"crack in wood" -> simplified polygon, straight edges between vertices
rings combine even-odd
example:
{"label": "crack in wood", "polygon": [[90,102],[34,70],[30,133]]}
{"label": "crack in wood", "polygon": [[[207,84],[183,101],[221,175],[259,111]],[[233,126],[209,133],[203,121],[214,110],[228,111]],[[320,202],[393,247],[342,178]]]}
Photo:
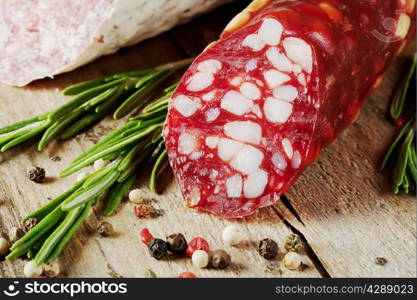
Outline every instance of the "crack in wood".
{"label": "crack in wood", "polygon": [[294,216],[301,224],[305,226],[305,225],[298,213],[291,203],[290,200],[285,196],[287,195],[281,195],[280,197],[281,201]]}
{"label": "crack in wood", "polygon": [[282,216],[276,208],[272,206],[272,209],[289,229],[294,233],[300,236],[300,237],[304,244],[304,250],[306,254],[314,265],[314,266],[323,278],[331,278],[330,274],[328,272],[323,264],[320,260],[315,252],[308,242],[303,233],[300,231],[294,226],[283,216]]}

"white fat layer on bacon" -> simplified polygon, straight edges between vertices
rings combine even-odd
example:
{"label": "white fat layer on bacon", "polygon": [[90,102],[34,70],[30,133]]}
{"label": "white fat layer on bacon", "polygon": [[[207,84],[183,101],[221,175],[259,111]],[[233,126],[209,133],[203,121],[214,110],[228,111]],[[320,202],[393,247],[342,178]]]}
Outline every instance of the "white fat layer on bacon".
{"label": "white fat layer on bacon", "polygon": [[198,71],[203,72],[213,73],[214,74],[220,71],[222,67],[222,63],[220,61],[213,59],[209,59],[199,63],[199,65],[197,67]]}
{"label": "white fat layer on bacon", "polygon": [[194,92],[202,91],[212,85],[214,78],[213,74],[208,72],[197,72],[197,73],[190,77],[187,82],[187,90]]}
{"label": "white fat layer on bacon", "polygon": [[205,142],[208,147],[212,149],[213,149],[217,147],[219,141],[219,137],[215,136],[210,136],[206,138]]}
{"label": "white fat layer on bacon", "polygon": [[224,161],[228,161],[232,159],[244,145],[245,144],[229,139],[225,138],[221,138],[218,143],[218,154],[220,158]]}
{"label": "white fat layer on bacon", "polygon": [[217,119],[220,114],[220,110],[217,108],[209,108],[205,113],[205,117],[207,122],[212,122]]}
{"label": "white fat layer on bacon", "polygon": [[292,161],[292,165],[291,163],[292,168],[297,169],[300,167],[301,163],[301,156],[299,152],[299,151],[296,150],[293,155]]}
{"label": "white fat layer on bacon", "polygon": [[255,198],[261,196],[264,191],[266,186],[268,182],[268,175],[264,170],[258,169],[249,175],[246,179],[244,185],[244,196],[247,198]]}
{"label": "white fat layer on bacon", "polygon": [[266,45],[264,41],[256,34],[249,34],[242,42],[242,46],[251,48],[252,50],[256,52],[262,50],[265,46]]}
{"label": "white fat layer on bacon", "polygon": [[259,88],[254,84],[249,82],[246,82],[242,84],[240,88],[240,92],[246,97],[250,99],[255,100],[260,99],[261,95],[261,92]]}
{"label": "white fat layer on bacon", "polygon": [[238,92],[236,91],[228,91],[224,96],[221,101],[221,108],[232,113],[236,115],[242,115],[249,111],[253,104],[252,100],[249,99]]}
{"label": "white fat layer on bacon", "polygon": [[288,37],[283,40],[283,46],[288,57],[296,63],[298,63],[306,72],[311,73],[313,64],[312,47],[303,40],[299,38],[293,37]]}
{"label": "white fat layer on bacon", "polygon": [[235,169],[243,174],[247,175],[258,169],[263,160],[264,156],[263,152],[254,147],[249,145],[244,145],[238,152],[235,156],[230,162],[230,165]]}
{"label": "white fat layer on bacon", "polygon": [[230,177],[226,180],[226,186],[227,196],[232,198],[235,197],[239,197],[241,196],[242,188],[243,184],[241,175],[237,174]]}
{"label": "white fat layer on bacon", "polygon": [[282,145],[285,153],[287,156],[287,157],[291,159],[293,156],[293,148],[291,143],[289,139],[285,138],[282,141]]}
{"label": "white fat layer on bacon", "polygon": [[260,125],[256,123],[249,121],[237,121],[233,122],[225,123],[224,130],[226,135],[234,139],[242,142],[246,142],[254,144],[259,144],[261,140],[262,134],[262,129]]}
{"label": "white fat layer on bacon", "polygon": [[290,80],[290,77],[286,74],[276,70],[272,69],[265,72],[264,73],[264,77],[266,82],[271,89],[276,87],[280,85],[285,83]]}
{"label": "white fat layer on bacon", "polygon": [[270,47],[266,52],[266,54],[267,58],[272,65],[277,69],[284,72],[291,72],[293,68],[293,66],[289,59],[283,54],[279,52],[277,48],[273,47]]}
{"label": "white fat layer on bacon", "polygon": [[264,105],[264,113],[266,117],[270,122],[277,123],[283,123],[287,121],[290,116],[292,112],[292,108],[293,108],[292,104],[286,101],[279,99],[274,98],[272,97],[268,97],[265,102]]}
{"label": "white fat layer on bacon", "polygon": [[274,153],[271,160],[272,160],[273,165],[278,169],[280,170],[284,170],[287,166],[287,163],[285,158],[282,153],[278,152]]}
{"label": "white fat layer on bacon", "polygon": [[283,85],[285,86],[280,86],[274,89],[273,91],[273,95],[275,98],[284,100],[288,102],[292,102],[293,101],[297,98],[298,94],[298,93],[297,89],[293,86],[289,85]]}
{"label": "white fat layer on bacon", "polygon": [[278,45],[281,39],[281,36],[283,32],[283,28],[282,24],[278,21],[274,19],[270,18],[265,18],[258,32],[259,37],[267,44],[271,46],[275,46]]}
{"label": "white fat layer on bacon", "polygon": [[196,148],[196,146],[197,144],[194,136],[188,133],[185,132],[180,135],[178,143],[178,152],[181,154],[188,155],[192,153]]}
{"label": "white fat layer on bacon", "polygon": [[173,101],[173,107],[180,113],[185,117],[189,117],[193,115],[200,107],[201,105],[198,99],[194,98],[192,99],[184,95],[178,95]]}

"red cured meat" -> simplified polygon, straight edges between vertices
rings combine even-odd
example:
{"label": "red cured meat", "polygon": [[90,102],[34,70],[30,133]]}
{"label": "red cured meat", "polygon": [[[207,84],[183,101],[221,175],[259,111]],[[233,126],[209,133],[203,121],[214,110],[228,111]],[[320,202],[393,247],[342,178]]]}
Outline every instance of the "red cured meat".
{"label": "red cured meat", "polygon": [[316,160],[321,149],[332,141],[345,128],[357,118],[360,108],[369,94],[377,85],[384,70],[401,50],[412,35],[415,27],[415,2],[402,0],[331,0],[277,1],[259,0],[254,2],[228,25],[218,41],[210,45],[195,61],[186,73],[170,101],[170,108],[164,130],[164,135],[170,162],[183,195],[188,206],[223,217],[239,217],[251,214],[258,208],[273,204],[294,182],[304,169]]}

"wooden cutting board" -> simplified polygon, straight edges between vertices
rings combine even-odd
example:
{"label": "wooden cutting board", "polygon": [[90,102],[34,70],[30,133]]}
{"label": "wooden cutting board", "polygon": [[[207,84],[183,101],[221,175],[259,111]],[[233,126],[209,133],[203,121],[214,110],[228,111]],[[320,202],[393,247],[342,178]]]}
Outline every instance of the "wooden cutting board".
{"label": "wooden cutting board", "polygon": [[[229,221],[196,212],[185,208],[171,171],[167,168],[161,176],[161,195],[152,194],[147,187],[147,169],[137,183],[145,199],[153,199],[153,206],[164,211],[163,216],[153,219],[138,219],[133,213],[134,203],[125,201],[116,215],[105,219],[115,227],[116,235],[103,239],[95,231],[98,222],[103,219],[98,206],[65,249],[59,260],[65,277],[106,277],[110,276],[141,277],[143,268],[151,268],[158,277],[175,277],[179,272],[190,271],[202,277],[416,277],[416,202],[414,196],[392,195],[389,185],[389,174],[382,174],[377,171],[385,150],[398,130],[387,121],[385,114],[392,91],[404,69],[404,58],[416,51],[414,42],[386,73],[382,84],[368,100],[358,121],[345,131],[334,144],[323,150],[318,161],[308,168],[282,201],[247,218]],[[97,61],[68,74],[36,82],[25,88],[16,88],[0,85],[0,127],[47,111],[69,100],[61,95],[59,90],[73,83],[111,73],[156,65],[197,54],[211,41],[216,39],[228,20],[242,8],[243,3],[218,10],[160,36]],[[115,121],[109,118],[69,141],[54,143],[40,154],[32,141],[0,156],[0,234],[7,236],[23,217],[70,187],[77,175],[62,179],[56,175],[75,158],[101,138],[126,120]],[[224,271],[194,269],[189,259],[167,259],[159,262],[151,258],[139,240],[138,231],[147,226],[155,235],[163,238],[170,233],[181,232],[189,239],[198,236],[206,238],[213,249],[224,248],[232,255],[233,266]],[[293,231],[301,235],[307,241],[303,261],[308,266],[302,271],[288,271],[282,265],[283,239]],[[222,228],[231,223],[239,223],[242,227],[248,240],[238,247],[225,247],[221,241]],[[280,244],[280,255],[276,260],[269,262],[260,257],[256,250],[257,242],[268,236]],[[19,277],[23,275],[23,258],[9,262],[0,262],[0,277]],[[46,184],[35,184],[27,179],[27,171],[35,166],[45,167],[48,178]],[[374,263],[376,257],[385,257],[388,263],[383,266]],[[59,155],[60,161],[50,159]]]}

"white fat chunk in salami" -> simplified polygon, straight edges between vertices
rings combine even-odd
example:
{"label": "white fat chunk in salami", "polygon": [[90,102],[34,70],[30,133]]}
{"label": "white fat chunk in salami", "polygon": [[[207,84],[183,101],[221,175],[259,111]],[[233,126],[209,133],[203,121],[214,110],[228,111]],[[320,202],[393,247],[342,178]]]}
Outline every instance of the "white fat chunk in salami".
{"label": "white fat chunk in salami", "polygon": [[287,164],[286,160],[284,156],[281,152],[277,151],[277,152],[273,154],[272,159],[271,159],[273,164],[276,168],[280,170],[284,170],[287,166]]}
{"label": "white fat chunk in salami", "polygon": [[212,73],[206,72],[198,72],[192,76],[187,83],[187,88],[189,91],[196,92],[201,91],[211,86],[214,80],[214,76]]}
{"label": "white fat chunk in salami", "polygon": [[174,99],[172,103],[176,110],[180,113],[185,117],[189,117],[193,115],[200,107],[201,105],[198,99],[194,98],[192,99],[184,95],[179,95]]}
{"label": "white fat chunk in salami", "polygon": [[279,71],[272,69],[270,70],[269,70],[264,73],[264,77],[266,82],[271,89],[276,87],[280,85],[285,83],[291,79],[288,75]]}
{"label": "white fat chunk in salami", "polygon": [[207,146],[212,149],[216,148],[218,144],[219,140],[219,137],[215,136],[211,136],[207,137],[205,141]]}
{"label": "white fat chunk in salami", "polygon": [[266,186],[268,182],[268,174],[263,170],[259,169],[248,175],[244,183],[244,196],[247,198],[253,198],[261,196],[264,191]]}
{"label": "white fat chunk in salami", "polygon": [[195,187],[193,187],[187,199],[187,205],[191,207],[196,206],[198,205],[201,199],[201,192],[199,188]]}
{"label": "white fat chunk in salami", "polygon": [[212,92],[209,92],[205,94],[202,96],[202,100],[206,101],[209,102],[207,101],[212,101],[214,99],[216,92],[214,91],[210,91]]}
{"label": "white fat chunk in salami", "polygon": [[262,118],[263,116],[260,106],[256,104],[257,105],[255,105],[252,107],[251,112],[255,114],[258,118]]}
{"label": "white fat chunk in salami", "polygon": [[291,164],[292,168],[297,169],[300,167],[301,163],[301,156],[299,152],[299,151],[296,150],[293,155],[292,162]]}
{"label": "white fat chunk in salami", "polygon": [[197,144],[194,136],[188,133],[185,132],[181,134],[178,141],[178,152],[181,154],[188,155],[192,153],[196,148]]}
{"label": "white fat chunk in salami", "polygon": [[242,46],[251,48],[252,50],[256,52],[261,50],[266,46],[265,41],[260,38],[259,35],[255,34],[249,34],[242,42]]}
{"label": "white fat chunk in salami", "polygon": [[230,177],[226,180],[226,186],[227,196],[232,198],[235,197],[240,197],[241,195],[243,183],[242,178],[242,176],[238,174],[237,174]]}
{"label": "white fat chunk in salami", "polygon": [[217,119],[220,114],[220,110],[217,108],[209,108],[205,113],[206,121],[208,122],[212,122]]}
{"label": "white fat chunk in salami", "polygon": [[311,73],[312,69],[313,62],[312,49],[310,45],[303,40],[299,38],[292,37],[288,37],[283,40],[283,45],[286,53],[289,58],[295,62],[302,66],[302,67],[306,72]]}
{"label": "white fat chunk in salami", "polygon": [[242,115],[249,111],[253,104],[252,100],[244,96],[238,92],[236,91],[228,91],[224,96],[221,101],[221,108],[227,111],[236,115]]}
{"label": "white fat chunk in salami", "polygon": [[293,156],[293,148],[291,143],[289,139],[285,138],[282,141],[282,145],[284,149],[284,151],[288,158],[292,158]]}
{"label": "white fat chunk in salami", "polygon": [[293,106],[292,104],[286,101],[279,99],[274,98],[272,97],[268,97],[265,102],[264,105],[264,113],[269,122],[276,123],[283,123],[287,121],[290,116],[292,112]]}
{"label": "white fat chunk in salami", "polygon": [[221,138],[218,143],[218,154],[220,158],[224,161],[228,161],[232,159],[239,151],[244,145],[245,144],[229,139],[225,138]]}
{"label": "white fat chunk in salami", "polygon": [[258,61],[257,59],[253,59],[249,60],[246,64],[245,69],[246,72],[254,71],[253,70],[257,69],[257,65]]}
{"label": "white fat chunk in salami", "polygon": [[280,86],[274,89],[273,91],[273,95],[275,98],[284,100],[290,102],[294,101],[297,97],[298,96],[298,92],[296,88],[294,86],[288,85],[283,85],[285,86]]}
{"label": "white fat chunk in salami", "polygon": [[259,144],[261,140],[262,134],[262,129],[260,125],[256,123],[249,121],[236,121],[227,123],[224,127],[225,134],[230,137],[234,139],[242,142],[246,142],[254,144]]}
{"label": "white fat chunk in salami", "polygon": [[277,48],[273,47],[270,47],[266,52],[266,54],[267,58],[272,65],[277,69],[284,72],[290,72],[293,70],[293,66],[290,60],[283,54],[279,52]]}
{"label": "white fat chunk in salami", "polygon": [[240,86],[243,80],[241,76],[236,76],[230,80],[230,84],[233,86]]}
{"label": "white fat chunk in salami", "polygon": [[238,152],[234,158],[230,161],[230,165],[235,169],[240,172],[247,175],[258,169],[263,160],[264,156],[263,152],[258,149],[254,147],[249,145],[244,145]]}
{"label": "white fat chunk in salami", "polygon": [[259,35],[262,40],[267,44],[271,46],[275,46],[279,44],[283,30],[283,28],[282,24],[278,21],[274,19],[270,18],[265,18],[258,32]]}
{"label": "white fat chunk in salami", "polygon": [[254,84],[250,82],[246,82],[242,84],[240,88],[240,92],[246,97],[250,99],[255,100],[260,99],[261,95],[261,92],[259,88]]}
{"label": "white fat chunk in salami", "polygon": [[213,59],[208,59],[210,60],[206,60],[200,63],[199,62],[198,68],[197,66],[198,71],[203,72],[213,73],[214,74],[220,71],[222,67],[222,63],[220,61]]}

